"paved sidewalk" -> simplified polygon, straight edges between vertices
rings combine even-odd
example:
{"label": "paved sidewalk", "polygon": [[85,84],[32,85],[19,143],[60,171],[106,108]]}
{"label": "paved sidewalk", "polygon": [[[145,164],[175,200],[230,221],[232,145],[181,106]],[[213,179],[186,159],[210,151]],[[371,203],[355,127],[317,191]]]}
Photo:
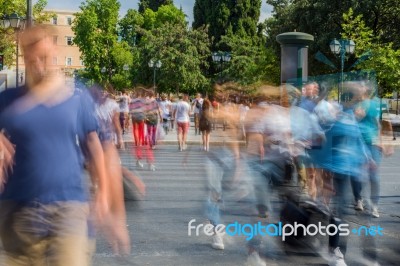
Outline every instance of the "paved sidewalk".
{"label": "paved sidewalk", "polygon": [[[240,145],[245,145],[245,140],[238,140],[231,137],[235,135],[234,131],[238,129],[227,128],[224,132],[223,127],[219,125],[216,129],[211,132],[210,139],[210,145],[222,145],[227,144],[233,142],[239,142]],[[191,121],[189,131],[187,138],[187,144],[192,145],[202,145],[202,135],[195,135],[194,123]],[[176,128],[169,132],[161,142],[162,144],[171,145],[177,145],[177,135]],[[382,138],[384,144],[396,146],[400,146],[400,133],[398,132],[394,134],[397,135],[396,140],[393,140],[393,136],[386,136]],[[133,142],[132,128],[123,136],[125,142]]]}

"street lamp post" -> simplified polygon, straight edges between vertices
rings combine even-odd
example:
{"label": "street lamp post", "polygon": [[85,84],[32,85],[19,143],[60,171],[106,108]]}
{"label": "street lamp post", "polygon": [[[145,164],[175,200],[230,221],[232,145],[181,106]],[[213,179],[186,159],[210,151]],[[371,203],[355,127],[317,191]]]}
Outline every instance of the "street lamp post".
{"label": "street lamp post", "polygon": [[162,64],[160,60],[154,61],[153,59],[151,60],[150,60],[148,64],[150,68],[153,68],[153,81],[154,93],[156,96],[156,68],[161,68]]}
{"label": "street lamp post", "polygon": [[109,85],[111,83],[112,75],[115,71],[115,69],[108,68],[104,67],[102,67],[101,72],[103,74],[107,73],[107,77],[108,77],[106,81],[106,85]]}
{"label": "street lamp post", "polygon": [[340,86],[338,86],[338,102],[340,101],[340,97],[341,89],[343,89],[344,75],[344,64],[346,53],[349,54],[353,54],[355,49],[355,45],[354,41],[345,39],[341,39],[339,40],[333,39],[330,44],[330,48],[331,52],[335,54],[340,56],[341,63]]}
{"label": "street lamp post", "polygon": [[231,56],[229,52],[214,52],[212,55],[212,59],[215,63],[219,63],[220,65],[220,80],[222,80],[222,77],[223,63],[228,62],[231,60]]}
{"label": "street lamp post", "polygon": [[15,83],[17,88],[19,84],[18,82],[19,80],[19,31],[23,29],[25,25],[25,18],[18,16],[18,14],[14,13],[12,13],[12,14],[8,16],[6,15],[1,18],[0,22],[0,26],[6,29],[11,27],[15,30],[16,34],[16,81]]}
{"label": "street lamp post", "polygon": [[32,0],[27,0],[27,5],[26,22],[26,28],[29,28],[33,26],[33,15]]}

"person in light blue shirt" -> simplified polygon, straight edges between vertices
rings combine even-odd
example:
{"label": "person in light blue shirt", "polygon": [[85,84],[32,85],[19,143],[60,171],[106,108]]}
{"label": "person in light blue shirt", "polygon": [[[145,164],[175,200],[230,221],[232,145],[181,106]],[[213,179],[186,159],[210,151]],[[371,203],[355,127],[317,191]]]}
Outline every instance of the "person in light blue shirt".
{"label": "person in light blue shirt", "polygon": [[[367,180],[370,184],[371,191],[370,192],[370,197],[372,205],[372,216],[378,219],[379,215],[378,208],[380,189],[379,167],[382,155],[382,150],[380,146],[380,126],[379,119],[380,115],[379,100],[375,97],[370,98],[371,88],[363,86],[362,101],[355,107],[355,112],[364,142],[371,155],[374,162],[373,167],[366,168]],[[357,203],[356,208],[360,210],[364,210],[364,205],[362,201]]]}

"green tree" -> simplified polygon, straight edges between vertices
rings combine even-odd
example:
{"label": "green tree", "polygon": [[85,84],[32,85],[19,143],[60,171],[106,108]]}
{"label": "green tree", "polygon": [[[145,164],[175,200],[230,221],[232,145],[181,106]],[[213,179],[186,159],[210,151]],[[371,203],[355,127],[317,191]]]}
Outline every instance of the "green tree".
{"label": "green tree", "polygon": [[126,14],[119,22],[119,34],[122,39],[128,43],[130,47],[135,47],[137,43],[138,43],[140,38],[139,29],[143,27],[144,23],[144,19],[142,15],[138,11],[133,9],[129,9]]}
{"label": "green tree", "polygon": [[213,1],[209,0],[196,0],[194,6],[193,13],[194,15],[193,28],[196,28],[208,25],[210,30],[209,35],[213,42],[213,48],[216,48],[216,44],[220,41],[222,36],[230,34],[237,34],[241,36],[255,36],[257,32],[257,26],[260,14],[261,4],[261,0],[217,0]]}
{"label": "green tree", "polygon": [[172,5],[165,5],[160,7],[156,12],[150,9],[146,9],[143,14],[143,18],[144,22],[142,26],[144,29],[148,30],[159,27],[160,27],[165,23],[187,25],[185,20],[186,16],[183,11]]}
{"label": "green tree", "polygon": [[241,85],[249,85],[260,82],[264,82],[272,84],[278,84],[280,79],[280,74],[278,61],[272,49],[267,47],[261,42],[257,38],[243,37],[236,35],[228,35],[222,37],[222,41],[231,51],[232,60],[229,63],[223,74]]}
{"label": "green tree", "polygon": [[[9,66],[14,65],[16,61],[15,58],[16,49],[15,42],[15,31],[11,28],[5,29],[0,27],[0,54],[4,54],[4,65]],[[9,15],[15,12],[21,17],[25,17],[27,8],[25,0],[0,0],[0,18],[4,15]],[[35,18],[35,23],[38,24],[42,23],[50,18],[52,14],[43,11],[47,4],[47,0],[39,0],[32,6],[33,14]]]}
{"label": "green tree", "polygon": [[207,38],[207,33],[205,29],[193,30],[188,29],[185,15],[182,10],[171,4],[159,7],[157,11],[147,8],[143,13],[133,10],[128,10],[127,14],[119,23],[120,35],[123,41],[129,42],[131,52],[133,55],[133,66],[131,72],[134,84],[142,84],[148,86],[152,85],[153,81],[153,69],[148,66],[149,60],[159,60],[163,63],[161,69],[157,71],[157,86],[159,91],[168,92],[180,90],[185,91],[203,86],[208,83],[202,71],[207,68],[206,58],[209,54],[209,42]]}
{"label": "green tree", "polygon": [[[149,60],[161,60],[162,66],[157,75],[157,88],[158,92],[192,91],[199,89],[206,88],[208,84],[208,80],[205,76],[203,70],[208,68],[207,59],[210,53],[208,36],[205,28],[193,30],[187,28],[184,13],[173,5],[166,5],[161,7],[155,12],[148,8],[143,14],[143,19],[131,20],[132,24],[128,27],[126,24],[123,28],[135,28],[137,34],[141,36],[135,47],[132,47],[132,51],[137,51],[139,56],[138,60],[134,63],[136,67],[134,79],[134,84],[142,84],[150,86],[153,82],[153,69],[148,66]],[[134,21],[143,21],[143,23],[137,23]]]}
{"label": "green tree", "polygon": [[159,7],[166,5],[171,5],[173,4],[173,0],[140,0],[139,5],[139,10],[138,8],[139,13],[143,14],[145,11],[145,10],[149,8],[150,9],[153,11],[157,11]]}
{"label": "green tree", "polygon": [[132,56],[128,44],[124,43],[118,43],[117,24],[120,5],[117,0],[88,0],[80,6],[81,12],[77,13],[72,28],[75,34],[74,43],[77,44],[81,52],[81,56],[86,67],[86,76],[95,81],[100,82],[107,86],[112,85],[113,76],[123,75],[123,64],[132,65]]}
{"label": "green tree", "polygon": [[394,49],[392,43],[386,43],[386,40],[382,41],[380,36],[373,36],[373,30],[366,26],[362,15],[355,16],[353,10],[349,9],[347,13],[343,14],[343,20],[341,37],[347,39],[352,39],[356,44],[356,55],[359,56],[368,51],[372,54],[370,57],[356,66],[357,69],[361,69],[374,70],[376,74],[379,87],[379,94],[381,95],[395,91],[400,91],[400,49]]}
{"label": "green tree", "polygon": [[[280,52],[280,48],[275,38],[278,34],[289,31],[295,31],[308,33],[314,35],[316,41],[309,47],[310,56],[310,75],[314,75],[325,74],[332,71],[329,67],[315,60],[313,56],[316,52],[321,51],[325,54],[331,54],[329,48],[329,44],[332,39],[337,38],[341,35],[344,19],[343,14],[352,8],[355,18],[361,14],[366,27],[372,30],[372,37],[377,38],[383,43],[393,43],[394,48],[399,47],[399,34],[400,28],[394,25],[399,25],[400,21],[398,14],[400,11],[400,7],[397,0],[366,0],[361,2],[356,0],[350,0],[346,1],[338,0],[267,0],[267,3],[273,6],[273,16],[266,21],[265,28],[268,36],[267,41],[268,46],[273,47],[278,56]],[[350,64],[356,60],[353,56],[350,60]],[[335,63],[339,64],[338,59]]]}
{"label": "green tree", "polygon": [[181,25],[166,24],[161,27],[146,32],[143,39],[141,48],[143,73],[148,73],[147,77],[141,76],[147,79],[142,82],[149,84],[151,81],[152,72],[146,64],[151,60],[159,60],[163,63],[160,72],[158,82],[159,91],[168,92],[174,92],[179,91],[192,92],[198,89],[202,89],[207,86],[208,81],[201,71],[201,65],[204,64],[209,53],[208,42],[208,37],[205,31],[194,30],[190,31]]}

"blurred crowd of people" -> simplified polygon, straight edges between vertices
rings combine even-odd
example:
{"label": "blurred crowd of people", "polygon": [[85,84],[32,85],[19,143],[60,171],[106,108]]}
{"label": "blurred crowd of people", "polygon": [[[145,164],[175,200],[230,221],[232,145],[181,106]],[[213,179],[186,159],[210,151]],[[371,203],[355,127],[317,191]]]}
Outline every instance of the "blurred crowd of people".
{"label": "blurred crowd of people", "polygon": [[[257,216],[248,223],[254,224],[260,221],[278,223],[277,217],[284,223],[301,223],[307,225],[313,217],[319,216],[318,221],[326,224],[339,226],[347,221],[347,216],[359,213],[370,223],[375,223],[369,218],[379,218],[380,179],[379,168],[382,156],[390,156],[393,152],[393,147],[383,144],[382,139],[383,135],[391,136],[390,129],[383,131],[380,122],[379,100],[376,96],[376,85],[366,80],[343,82],[338,100],[330,95],[333,90],[325,81],[306,83],[301,90],[289,85],[261,88],[249,109],[239,105],[222,114],[230,128],[237,129],[228,132],[230,139],[240,139],[244,136],[246,140],[246,149],[241,149],[236,141],[215,153],[208,155],[209,196],[206,212],[211,224],[216,226],[222,222],[220,208],[224,203],[224,197],[231,198],[232,191],[240,191],[241,185],[248,191],[234,196],[235,201],[252,191],[254,206]],[[347,245],[347,237],[337,233],[327,237],[327,252],[325,257],[330,265],[346,265],[344,257]],[[261,237],[257,236],[248,242],[248,265],[269,265],[260,254]],[[373,239],[361,240],[362,246],[372,249],[367,258],[368,263],[376,265],[376,250]],[[212,241],[212,247],[216,249],[224,249],[223,236],[215,232]],[[321,242],[314,242],[316,238],[304,238],[303,241],[309,241],[317,253],[322,254]],[[358,213],[352,213],[347,210],[349,201],[354,203],[354,210]],[[278,203],[272,204],[271,198],[275,196],[279,198]]]}
{"label": "blurred crowd of people", "polygon": [[[279,210],[281,219],[288,223],[300,220],[298,213],[322,214],[327,224],[339,225],[346,222],[346,198],[350,195],[354,202],[354,210],[379,219],[380,176],[379,167],[382,155],[389,155],[394,151],[382,144],[382,132],[379,120],[379,104],[375,96],[375,85],[367,81],[344,82],[338,100],[329,99],[330,87],[323,82],[309,82],[300,90],[290,85],[279,87],[261,87],[250,102],[230,101],[217,87],[215,96],[202,98],[200,93],[190,102],[188,94],[179,95],[177,100],[166,95],[156,98],[153,89],[137,88],[132,93],[124,92],[113,96],[96,86],[83,90],[66,87],[59,73],[50,62],[56,52],[49,29],[39,26],[25,30],[20,38],[27,70],[26,85],[0,94],[0,229],[6,265],[89,265],[94,251],[96,232],[103,231],[115,254],[126,255],[130,253],[130,240],[127,228],[123,188],[124,178],[133,184],[141,195],[145,195],[145,186],[142,180],[121,163],[118,149],[125,150],[123,134],[132,134],[134,143],[131,153],[136,159],[136,167],[143,168],[146,162],[150,171],[156,171],[154,151],[159,140],[176,129],[178,152],[187,151],[187,140],[192,113],[194,117],[195,136],[201,134],[208,188],[206,212],[211,225],[221,224],[221,207],[227,194],[235,189],[237,199],[253,194],[251,203],[257,214],[251,217],[251,222],[270,221],[271,214]],[[329,236],[329,265],[345,265],[346,239],[338,234]],[[248,265],[267,265],[260,254],[261,236],[248,241]],[[217,149],[210,149],[211,133],[221,124],[226,145]],[[211,247],[224,250],[224,236],[214,233]],[[278,207],[271,202],[274,194],[281,199]]]}

